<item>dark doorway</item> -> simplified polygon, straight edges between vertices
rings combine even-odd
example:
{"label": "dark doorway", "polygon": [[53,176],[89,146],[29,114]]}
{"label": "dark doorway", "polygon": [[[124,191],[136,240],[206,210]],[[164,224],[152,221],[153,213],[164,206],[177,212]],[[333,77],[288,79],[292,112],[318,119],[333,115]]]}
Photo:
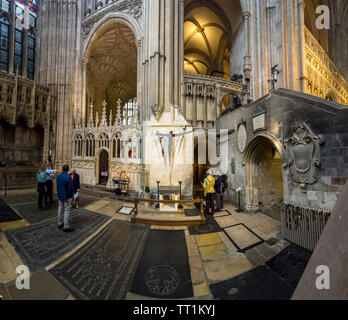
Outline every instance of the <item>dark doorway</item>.
{"label": "dark doorway", "polygon": [[108,181],[109,169],[109,155],[107,151],[103,150],[100,154],[99,163],[99,184],[102,185],[106,185]]}

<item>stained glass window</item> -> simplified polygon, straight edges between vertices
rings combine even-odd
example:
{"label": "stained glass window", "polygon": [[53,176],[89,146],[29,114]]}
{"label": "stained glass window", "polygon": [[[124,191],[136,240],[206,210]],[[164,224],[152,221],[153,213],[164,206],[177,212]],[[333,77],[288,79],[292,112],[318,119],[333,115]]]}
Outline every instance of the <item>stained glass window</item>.
{"label": "stained glass window", "polygon": [[17,5],[15,7],[15,13],[17,18],[18,16],[18,18],[23,16],[24,14],[24,10],[21,6]]}
{"label": "stained glass window", "polygon": [[0,69],[6,71],[8,71],[8,64],[9,46],[8,48],[9,42],[9,24],[6,18],[2,17],[0,20]]}
{"label": "stained glass window", "polygon": [[15,29],[15,33],[14,50],[14,71],[17,72],[17,67],[18,69],[18,74],[22,75],[22,62],[23,42],[23,31],[19,30],[20,29]]}
{"label": "stained glass window", "polygon": [[34,28],[36,27],[36,17],[34,15],[30,14],[29,17],[29,25]]}
{"label": "stained glass window", "polygon": [[29,8],[31,11],[36,13],[38,8],[37,5],[37,0],[29,0]]}
{"label": "stained glass window", "polygon": [[27,68],[27,77],[32,80],[34,80],[35,61],[35,35],[31,32],[29,32],[28,35],[28,49]]}
{"label": "stained glass window", "polygon": [[9,12],[10,8],[10,0],[0,0],[0,6],[1,10],[6,11],[4,12]]}

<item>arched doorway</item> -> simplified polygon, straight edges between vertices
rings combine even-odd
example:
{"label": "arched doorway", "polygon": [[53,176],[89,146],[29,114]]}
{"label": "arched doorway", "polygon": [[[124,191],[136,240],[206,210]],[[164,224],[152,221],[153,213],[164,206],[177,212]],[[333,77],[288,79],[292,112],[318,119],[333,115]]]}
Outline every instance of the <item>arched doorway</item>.
{"label": "arched doorway", "polygon": [[100,153],[99,158],[99,184],[102,185],[106,185],[108,181],[109,171],[109,155],[107,151],[106,150],[102,150]]}
{"label": "arched doorway", "polygon": [[245,152],[245,157],[244,161],[246,168],[246,209],[253,212],[260,211],[280,221],[280,206],[283,198],[282,154],[280,142],[274,138],[267,138],[266,134],[257,137],[252,141],[249,144]]}

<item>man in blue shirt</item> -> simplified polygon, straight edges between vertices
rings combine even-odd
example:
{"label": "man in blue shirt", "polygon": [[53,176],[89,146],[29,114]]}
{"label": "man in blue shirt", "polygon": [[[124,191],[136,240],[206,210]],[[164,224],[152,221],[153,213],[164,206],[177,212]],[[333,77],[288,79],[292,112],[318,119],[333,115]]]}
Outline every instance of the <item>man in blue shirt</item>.
{"label": "man in blue shirt", "polygon": [[53,178],[57,171],[56,170],[52,170],[51,165],[51,163],[48,159],[45,163],[45,172],[47,176],[46,182],[45,185],[47,190],[45,196],[45,201],[48,206],[54,203],[53,196]]}
{"label": "man in blue shirt", "polygon": [[[72,229],[69,224],[70,208],[69,199],[71,199],[73,195],[72,181],[69,174],[68,175],[69,170],[69,166],[65,165],[63,168],[63,172],[57,177],[57,195],[59,203],[58,212],[58,227],[63,229],[64,232],[72,232],[76,230]],[[62,220],[63,215],[64,210],[64,224]]]}

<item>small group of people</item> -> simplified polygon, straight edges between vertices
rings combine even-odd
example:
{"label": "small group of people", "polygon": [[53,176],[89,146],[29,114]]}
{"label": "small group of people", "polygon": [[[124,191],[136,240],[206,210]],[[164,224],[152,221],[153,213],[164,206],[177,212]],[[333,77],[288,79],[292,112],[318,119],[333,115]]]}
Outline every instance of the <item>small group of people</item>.
{"label": "small group of people", "polygon": [[[69,226],[70,208],[79,208],[80,178],[75,169],[72,169],[70,174],[69,171],[70,169],[68,165],[64,165],[62,173],[58,175],[56,183],[57,183],[58,213],[58,228],[63,228],[63,232],[72,232],[75,230]],[[45,202],[48,207],[55,202],[53,199],[53,180],[58,171],[52,169],[50,161],[46,161],[45,166],[40,168],[37,177],[37,191],[39,195],[38,198],[38,207],[40,211],[44,211],[43,204],[43,200],[45,197]]]}
{"label": "small group of people", "polygon": [[[225,174],[213,175],[210,169],[207,172],[206,177],[203,184],[204,190],[204,194],[206,201],[205,214],[209,215],[209,214],[213,216],[215,212],[220,212],[223,208],[223,195],[227,188],[227,177]],[[215,208],[214,199],[216,202],[216,210]]]}
{"label": "small group of people", "polygon": [[45,203],[46,207],[49,207],[56,202],[53,199],[53,179],[55,175],[57,172],[56,170],[52,170],[51,165],[51,161],[47,160],[44,165],[44,166],[40,167],[38,172],[37,175],[37,191],[39,195],[38,198],[38,209],[41,211],[45,210],[44,209],[43,204],[43,200],[45,200]]}

